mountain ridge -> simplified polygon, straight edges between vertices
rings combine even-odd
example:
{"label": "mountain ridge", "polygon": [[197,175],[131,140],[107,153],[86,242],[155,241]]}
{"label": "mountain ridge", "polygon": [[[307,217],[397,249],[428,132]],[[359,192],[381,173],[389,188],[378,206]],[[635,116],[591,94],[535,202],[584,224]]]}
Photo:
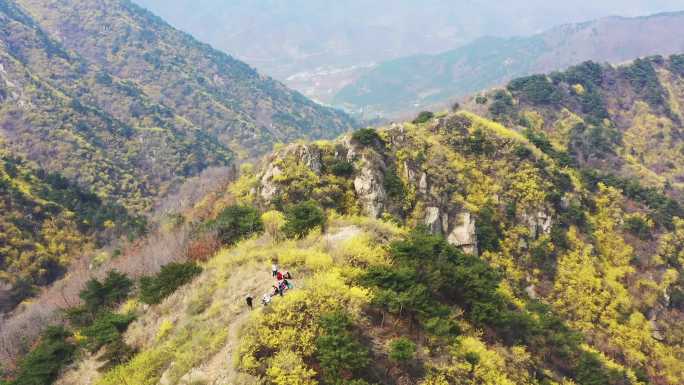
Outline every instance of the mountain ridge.
{"label": "mountain ridge", "polygon": [[[577,24],[567,24],[552,28],[538,34],[514,38],[489,37],[441,54],[416,56],[383,63],[338,93],[333,104],[343,106],[355,111],[362,107],[373,117],[374,111],[395,113],[403,109],[417,109],[444,104],[452,99],[505,83],[513,78],[529,74],[559,70],[586,60],[616,63],[647,55],[677,53],[684,50],[684,42],[672,37],[681,24],[676,21],[684,16],[684,12],[671,12],[635,18],[609,17]],[[395,71],[410,74],[413,81],[404,85],[393,82]],[[383,88],[392,89],[392,92],[382,92]]]}
{"label": "mountain ridge", "polygon": [[[393,384],[400,381],[424,385],[470,383],[473,379],[485,384],[679,384],[683,351],[678,341],[684,300],[679,248],[684,222],[674,217],[681,209],[666,212],[671,222],[660,220],[652,208],[626,195],[628,190],[596,182],[545,152],[544,146],[514,130],[466,111],[439,115],[424,122],[396,124],[376,130],[366,128],[338,140],[286,145],[267,157],[260,168],[243,170],[242,176],[210,204],[219,217],[257,218],[263,212],[264,227],[235,236],[236,244],[226,245],[204,264],[204,271],[191,283],[149,309],[130,301],[119,311],[140,316],[125,333],[125,341],[142,350],[129,361],[101,375],[95,372],[99,358],[92,356],[64,372],[70,382],[89,377],[97,385],[111,385],[126,377],[137,383],[204,381],[235,381],[280,384],[285,372],[288,380],[313,385],[335,383],[337,370],[356,383]],[[339,370],[326,359],[325,336],[337,335],[324,326],[331,314],[346,314],[345,347],[369,360],[345,360],[349,366]],[[251,311],[245,307],[243,297],[251,293],[256,300],[266,290],[272,258],[293,275],[294,289]],[[239,335],[220,333],[227,328],[238,329],[234,322],[241,323]],[[408,352],[399,359],[398,339]],[[288,233],[295,224],[299,230],[304,233]],[[228,353],[236,359],[220,360]]]}

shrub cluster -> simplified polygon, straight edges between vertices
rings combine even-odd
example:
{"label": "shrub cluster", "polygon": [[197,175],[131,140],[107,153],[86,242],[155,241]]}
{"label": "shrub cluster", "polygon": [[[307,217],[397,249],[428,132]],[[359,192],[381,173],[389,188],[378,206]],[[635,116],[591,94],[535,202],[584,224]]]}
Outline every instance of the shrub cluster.
{"label": "shrub cluster", "polygon": [[316,340],[316,351],[315,356],[319,361],[327,383],[333,384],[344,375],[349,378],[349,374],[357,373],[361,370],[367,367],[370,361],[368,349],[357,340],[352,333],[352,323],[347,314],[341,311],[334,313],[323,315],[319,321],[322,331],[321,335]]}
{"label": "shrub cluster", "polygon": [[62,368],[73,361],[77,348],[73,343],[68,341],[71,334],[64,327],[58,326],[49,326],[42,335],[38,344],[33,350],[26,355],[19,365],[18,373],[13,381],[5,382],[0,381],[4,385],[41,385],[53,383],[57,378]]}
{"label": "shrub cluster", "polygon": [[285,235],[291,238],[301,238],[307,235],[314,228],[324,226],[326,218],[325,214],[318,204],[314,201],[311,200],[291,205],[287,209],[285,215],[285,224],[283,227],[283,231]]}
{"label": "shrub cluster", "polygon": [[372,128],[365,128],[355,131],[352,135],[352,139],[362,144],[367,146],[371,146],[382,142],[382,140],[376,130]]}
{"label": "shrub cluster", "polygon": [[413,120],[413,124],[423,124],[428,122],[429,121],[434,118],[434,113],[433,113],[429,111],[423,111],[418,114],[418,116]]}
{"label": "shrub cluster", "polygon": [[507,88],[510,91],[530,102],[536,105],[553,105],[559,103],[562,98],[562,96],[545,75],[532,75],[530,76],[516,79],[510,82]]}
{"label": "shrub cluster", "polygon": [[219,241],[225,245],[231,245],[255,233],[263,231],[263,225],[260,214],[253,206],[234,205],[226,208],[220,213],[216,219],[207,223],[208,228],[216,231]]}
{"label": "shrub cluster", "polygon": [[141,278],[140,283],[140,300],[145,303],[150,304],[158,304],[165,298],[171,294],[179,287],[191,281],[196,276],[202,272],[202,268],[192,261],[185,263],[171,263],[163,266],[160,272],[154,276]]}

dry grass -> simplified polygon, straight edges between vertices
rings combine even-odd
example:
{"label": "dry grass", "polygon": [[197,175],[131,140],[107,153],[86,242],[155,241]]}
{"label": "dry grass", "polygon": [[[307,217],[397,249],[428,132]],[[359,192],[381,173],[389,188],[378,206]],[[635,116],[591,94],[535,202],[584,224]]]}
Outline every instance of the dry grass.
{"label": "dry grass", "polygon": [[[124,305],[129,310],[134,309],[139,317],[129,328],[125,335],[126,342],[142,351],[129,364],[122,366],[93,382],[93,363],[85,363],[70,369],[63,379],[80,379],[75,383],[120,384],[123,378],[130,384],[183,384],[200,383],[211,384],[252,383],[254,378],[235,372],[231,358],[235,351],[241,325],[247,320],[250,313],[245,303],[245,297],[249,294],[254,297],[255,307],[260,308],[260,297],[271,290],[274,283],[270,269],[271,258],[280,258],[281,268],[291,270],[296,278],[292,281],[297,288],[305,287],[307,279],[314,271],[355,255],[384,252],[358,237],[371,233],[383,238],[393,238],[401,232],[396,226],[379,221],[352,217],[334,217],[329,220],[328,233],[314,232],[303,240],[274,243],[268,235],[242,241],[234,247],[222,250],[205,264],[203,273],[190,284],[181,288],[158,305],[149,307],[134,303]],[[288,263],[286,255],[293,255],[293,265]],[[301,255],[305,257],[300,260],[296,259]],[[276,303],[281,298],[273,298]]]}

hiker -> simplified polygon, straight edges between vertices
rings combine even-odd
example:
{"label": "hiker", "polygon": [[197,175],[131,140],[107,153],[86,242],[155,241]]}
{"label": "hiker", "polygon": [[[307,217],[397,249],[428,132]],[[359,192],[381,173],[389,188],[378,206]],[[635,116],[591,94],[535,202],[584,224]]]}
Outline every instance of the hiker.
{"label": "hiker", "polygon": [[251,311],[253,308],[253,299],[251,295],[249,295],[246,297],[246,301],[247,305]]}
{"label": "hiker", "polygon": [[287,279],[292,279],[292,277],[289,271],[286,271],[284,275],[284,278]]}
{"label": "hiker", "polygon": [[263,306],[267,306],[271,301],[271,296],[267,293],[263,295],[262,300],[262,304]]}
{"label": "hiker", "polygon": [[284,292],[282,285],[279,285],[278,288],[278,293],[282,298],[283,296],[283,290]]}
{"label": "hiker", "polygon": [[283,280],[283,276],[282,272],[278,271],[276,277],[278,281],[279,281]]}
{"label": "hiker", "polygon": [[272,268],[272,273],[273,277],[276,277],[278,273],[278,264],[274,262],[273,261]]}

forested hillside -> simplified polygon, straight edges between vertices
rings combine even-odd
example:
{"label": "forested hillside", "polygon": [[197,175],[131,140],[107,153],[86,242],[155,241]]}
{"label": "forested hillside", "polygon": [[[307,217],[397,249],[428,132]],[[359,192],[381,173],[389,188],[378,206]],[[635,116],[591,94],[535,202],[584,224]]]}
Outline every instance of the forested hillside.
{"label": "forested hillside", "polygon": [[[316,104],[276,82],[257,73],[247,65],[211,48],[172,28],[156,17],[126,1],[71,1],[37,2],[9,0],[0,2],[0,147],[6,156],[31,163],[30,168],[65,178],[64,183],[80,192],[72,197],[74,215],[91,215],[79,212],[81,206],[107,214],[110,207],[117,207],[116,221],[127,221],[129,216],[145,216],[157,201],[188,179],[210,167],[231,165],[236,159],[257,156],[270,149],[274,143],[302,138],[333,137],[351,128],[353,123],[345,114]],[[34,289],[33,284],[48,284],[64,273],[67,261],[78,248],[61,251],[65,255],[45,257],[36,247],[47,240],[38,235],[44,218],[39,218],[13,233],[0,258],[3,274],[0,283],[11,291],[20,289],[16,284],[26,282],[28,289],[11,301],[1,303],[0,309],[4,311]],[[4,218],[32,218],[32,206],[13,205]],[[81,235],[101,239],[127,233],[107,231],[100,224]]]}
{"label": "forested hillside", "polygon": [[0,240],[0,312],[5,312],[36,291],[36,286],[49,284],[60,277],[66,270],[73,257],[91,250],[107,239],[121,235],[137,236],[145,231],[145,218],[130,216],[124,207],[104,202],[95,194],[84,191],[61,175],[33,168],[25,161],[2,151],[0,155]]}
{"label": "forested hillside", "polygon": [[333,137],[351,128],[353,123],[350,118],[341,112],[318,105],[274,80],[259,74],[249,66],[171,27],[159,18],[127,0],[94,1],[90,0],[19,0],[18,3],[28,11],[42,28],[56,38],[61,44],[118,79],[131,82],[153,101],[171,109],[186,122],[215,137],[238,153],[261,154],[269,150],[272,143],[288,141],[304,137]]}
{"label": "forested hillside", "polygon": [[[678,384],[684,382],[682,248],[684,225],[681,206],[654,188],[649,194],[667,207],[630,197],[630,189],[598,181],[562,150],[549,151],[540,138],[461,111],[377,130],[365,129],[337,141],[287,145],[267,158],[259,169],[243,168],[242,176],[223,193],[204,200],[186,218],[198,221],[197,212],[205,213],[194,234],[197,240],[213,236],[224,248],[206,262],[196,262],[203,272],[190,267],[140,282],[123,307],[107,304],[99,322],[118,324],[121,335],[110,339],[73,318],[63,335],[79,335],[92,353],[66,369],[58,383],[139,384],[231,383],[244,384],[368,384]],[[250,312],[243,302],[248,293],[257,300],[275,284],[269,268],[273,259],[293,275],[294,288]],[[43,347],[72,342],[60,334],[45,335]],[[39,364],[28,359],[18,370],[17,384]],[[173,275],[197,277],[176,293]],[[161,298],[149,291],[152,283],[165,288]],[[112,351],[127,352],[124,360],[112,360]],[[67,365],[75,356],[59,356],[54,359]],[[630,188],[646,188],[633,181]]]}
{"label": "forested hillside", "polygon": [[632,18],[610,17],[583,23],[562,25],[531,36],[506,38],[502,37],[483,37],[461,47],[435,55],[415,55],[381,63],[337,93],[333,103],[357,111],[361,110],[370,117],[378,115],[390,118],[410,111],[437,105],[444,105],[453,100],[488,88],[502,85],[514,78],[531,74],[561,70],[587,60],[617,64],[643,56],[659,54],[668,55],[684,51],[683,28],[684,13],[680,12]]}
{"label": "forested hillside", "polygon": [[130,209],[144,210],[151,204],[152,198],[185,176],[191,175],[210,165],[225,165],[231,161],[232,155],[226,147],[173,113],[170,109],[152,101],[133,83],[117,79],[66,50],[47,35],[14,2],[3,2],[0,11],[2,21],[0,83],[0,115],[4,147],[37,162],[46,170],[57,171],[103,198],[112,200]]}
{"label": "forested hillside", "polygon": [[[643,201],[653,201],[650,192],[631,186],[634,179],[646,186],[664,190],[671,196],[681,199],[684,179],[684,147],[682,106],[684,106],[684,56],[675,55],[668,58],[659,56],[644,58],[622,66],[604,66],[590,62],[548,75],[538,75],[517,79],[509,83],[506,89],[493,91],[475,98],[471,104],[477,108],[479,100],[481,110],[496,120],[525,132],[537,143],[547,148],[550,153],[567,151],[572,156],[566,162],[617,174],[624,179],[612,178],[603,182],[627,188],[632,196]],[[600,175],[596,175],[597,181],[602,179]]]}

